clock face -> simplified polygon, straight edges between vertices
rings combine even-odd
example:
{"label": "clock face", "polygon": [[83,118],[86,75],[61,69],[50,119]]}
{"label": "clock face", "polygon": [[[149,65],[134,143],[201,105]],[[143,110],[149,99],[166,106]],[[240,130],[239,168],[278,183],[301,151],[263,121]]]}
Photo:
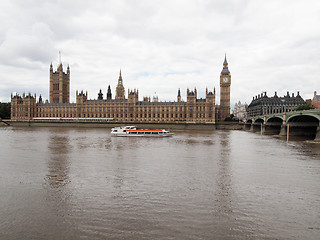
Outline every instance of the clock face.
{"label": "clock face", "polygon": [[227,83],[228,82],[228,78],[226,76],[224,79],[223,77],[223,82]]}

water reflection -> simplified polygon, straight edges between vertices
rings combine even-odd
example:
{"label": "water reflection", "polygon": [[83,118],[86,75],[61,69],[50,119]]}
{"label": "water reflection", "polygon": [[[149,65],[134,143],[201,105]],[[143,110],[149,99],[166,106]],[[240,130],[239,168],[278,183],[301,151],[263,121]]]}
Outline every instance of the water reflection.
{"label": "water reflection", "polygon": [[34,128],[20,128],[0,134],[0,142],[3,148],[0,154],[0,215],[5,217],[0,219],[0,234],[5,233],[3,239],[182,239],[317,239],[319,232],[319,223],[320,162],[319,145],[297,141],[287,142],[268,136],[238,131],[175,131],[174,137],[160,139],[130,138],[112,138],[104,129]]}
{"label": "water reflection", "polygon": [[215,205],[216,205],[215,210],[217,215],[219,215],[219,219],[218,226],[215,227],[221,236],[231,236],[236,235],[235,229],[237,229],[236,224],[233,213],[235,208],[233,205],[235,198],[233,188],[233,181],[232,177],[233,175],[230,156],[230,140],[230,131],[222,131],[218,132],[219,144],[219,151],[216,156],[216,160],[218,163],[218,168],[216,181],[217,189]]}
{"label": "water reflection", "polygon": [[[74,228],[76,224],[70,218],[73,214],[73,189],[69,186],[71,182],[70,171],[71,166],[74,159],[74,149],[71,143],[72,131],[58,128],[49,128],[47,131],[48,134],[47,138],[48,145],[47,154],[44,159],[47,164],[47,173],[45,177],[45,182],[44,186],[45,192],[45,197],[44,206],[46,218],[43,223],[43,227],[47,233],[47,236],[51,236],[49,234],[54,238],[70,238],[72,235],[72,228]],[[46,236],[45,239],[49,239]]]}
{"label": "water reflection", "polygon": [[217,159],[219,168],[218,172],[217,181],[218,191],[219,191],[217,195],[220,197],[219,202],[228,204],[221,207],[223,207],[225,212],[230,212],[231,207],[230,207],[229,203],[231,203],[231,199],[230,196],[232,188],[232,180],[231,178],[232,174],[232,170],[230,166],[230,161],[229,157],[230,155],[229,136],[230,132],[221,132],[219,135],[220,141],[220,145],[219,152],[217,155]]}
{"label": "water reflection", "polygon": [[70,166],[69,158],[69,154],[72,150],[72,146],[70,143],[69,135],[66,135],[61,132],[54,131],[50,131],[50,134],[48,148],[49,151],[48,168],[49,173],[46,175],[49,186],[58,188],[64,186],[70,182],[70,178],[68,174]]}

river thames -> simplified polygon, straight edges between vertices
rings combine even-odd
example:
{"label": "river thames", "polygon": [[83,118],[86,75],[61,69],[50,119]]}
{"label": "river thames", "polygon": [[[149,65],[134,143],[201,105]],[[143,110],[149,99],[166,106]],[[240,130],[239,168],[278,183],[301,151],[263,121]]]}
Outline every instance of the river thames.
{"label": "river thames", "polygon": [[110,129],[92,128],[22,127],[0,127],[0,239],[12,240],[21,239],[319,239],[320,231],[320,144],[304,141],[286,141],[273,137],[242,131],[205,131],[193,130],[183,131],[173,130],[174,136],[169,138],[119,138],[110,136]]}

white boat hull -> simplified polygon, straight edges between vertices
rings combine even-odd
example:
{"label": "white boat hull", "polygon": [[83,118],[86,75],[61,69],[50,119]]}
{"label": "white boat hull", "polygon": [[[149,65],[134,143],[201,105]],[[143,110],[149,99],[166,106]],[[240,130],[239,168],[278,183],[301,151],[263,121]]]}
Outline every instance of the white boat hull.
{"label": "white boat hull", "polygon": [[169,137],[173,135],[174,134],[169,132],[169,131],[162,129],[153,130],[147,129],[138,129],[134,126],[123,126],[125,127],[120,127],[112,128],[111,132],[111,136],[122,137]]}
{"label": "white boat hull", "polygon": [[171,133],[164,135],[154,135],[138,134],[134,135],[126,134],[113,134],[111,133],[112,136],[121,137],[168,137],[173,136],[173,133]]}

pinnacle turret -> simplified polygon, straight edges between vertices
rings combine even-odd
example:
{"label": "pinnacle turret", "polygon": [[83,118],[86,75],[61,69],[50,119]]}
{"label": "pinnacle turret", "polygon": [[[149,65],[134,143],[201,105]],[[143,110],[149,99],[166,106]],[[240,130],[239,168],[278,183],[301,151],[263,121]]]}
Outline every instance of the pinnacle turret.
{"label": "pinnacle turret", "polygon": [[111,100],[112,98],[111,88],[109,84],[107,92],[107,100]]}

